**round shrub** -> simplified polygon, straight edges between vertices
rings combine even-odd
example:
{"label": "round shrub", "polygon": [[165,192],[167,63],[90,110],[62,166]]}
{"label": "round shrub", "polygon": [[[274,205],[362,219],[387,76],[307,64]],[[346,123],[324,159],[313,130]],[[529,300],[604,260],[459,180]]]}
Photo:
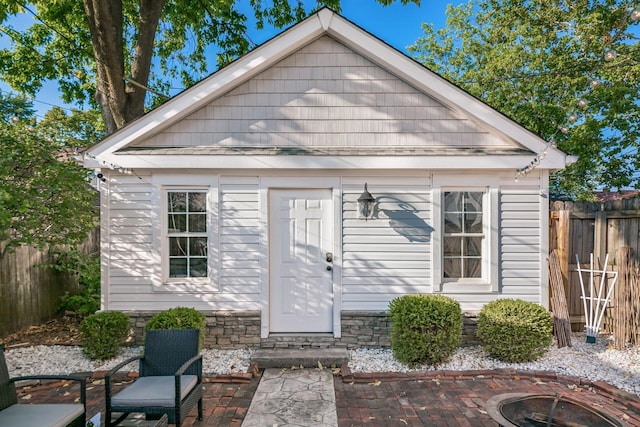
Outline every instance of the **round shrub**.
{"label": "round shrub", "polygon": [[462,314],[459,303],[451,298],[441,295],[406,295],[390,301],[389,312],[391,320],[391,344],[394,357],[401,362],[411,366],[422,364],[436,365],[449,359],[455,352],[461,341],[462,335]]}
{"label": "round shrub", "polygon": [[128,337],[130,330],[130,318],[125,314],[118,311],[107,311],[93,314],[92,314],[83,319],[80,325],[81,340],[83,347],[83,353],[92,360],[103,360],[111,358],[117,355],[120,349],[125,343]]}
{"label": "round shrub", "polygon": [[515,363],[533,361],[544,355],[548,351],[552,338],[552,318],[545,308],[537,304],[517,299],[500,299],[485,305],[480,312],[478,318],[477,334],[483,345],[485,351],[489,356],[503,361]]}
{"label": "round shrub", "polygon": [[156,329],[200,329],[199,340],[199,348],[203,348],[205,332],[205,316],[194,308],[182,307],[175,307],[155,314],[145,325],[145,330]]}

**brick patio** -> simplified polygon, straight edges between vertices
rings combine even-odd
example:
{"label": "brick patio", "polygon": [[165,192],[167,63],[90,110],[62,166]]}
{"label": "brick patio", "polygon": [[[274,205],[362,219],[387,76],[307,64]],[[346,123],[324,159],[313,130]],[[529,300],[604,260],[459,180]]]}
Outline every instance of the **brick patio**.
{"label": "brick patio", "polygon": [[[598,409],[602,409],[631,426],[640,426],[640,401],[638,397],[601,382],[592,382],[579,378],[559,376],[548,372],[517,371],[512,369],[486,371],[401,373],[351,374],[347,368],[343,367],[342,377],[334,377],[339,427],[362,426],[444,426],[449,427],[494,426],[498,425],[485,413],[484,404],[493,395],[512,392],[560,394]],[[254,369],[254,373],[232,376],[207,377],[205,383],[204,422],[195,421],[195,411],[185,422],[184,426],[240,426],[249,406],[260,379],[260,372]],[[47,384],[28,385],[20,388],[22,403],[55,402],[69,401],[78,395],[77,390],[63,382],[51,382]],[[90,417],[104,410],[104,384],[98,372],[87,381],[88,413]],[[122,385],[126,384],[131,378],[122,377]]]}

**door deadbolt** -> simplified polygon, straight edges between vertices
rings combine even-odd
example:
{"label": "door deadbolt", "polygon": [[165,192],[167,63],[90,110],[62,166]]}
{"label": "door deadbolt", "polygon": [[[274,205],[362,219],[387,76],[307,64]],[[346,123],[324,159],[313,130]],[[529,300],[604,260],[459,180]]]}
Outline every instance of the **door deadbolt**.
{"label": "door deadbolt", "polygon": [[329,263],[333,262],[333,254],[331,252],[327,252],[326,255],[326,262],[330,262]]}

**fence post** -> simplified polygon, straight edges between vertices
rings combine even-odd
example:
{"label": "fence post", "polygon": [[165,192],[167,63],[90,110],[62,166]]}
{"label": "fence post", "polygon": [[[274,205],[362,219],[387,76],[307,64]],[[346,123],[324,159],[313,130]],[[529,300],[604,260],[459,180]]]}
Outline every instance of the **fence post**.
{"label": "fence post", "polygon": [[[569,259],[570,255],[569,253],[570,215],[570,211],[564,209],[559,211],[558,210],[557,233],[557,245],[559,264],[565,289],[569,282]],[[568,292],[566,288],[564,292]]]}
{"label": "fence post", "polygon": [[607,253],[607,211],[595,211],[594,230],[594,248],[593,252],[595,257],[597,258],[598,264],[602,263]]}

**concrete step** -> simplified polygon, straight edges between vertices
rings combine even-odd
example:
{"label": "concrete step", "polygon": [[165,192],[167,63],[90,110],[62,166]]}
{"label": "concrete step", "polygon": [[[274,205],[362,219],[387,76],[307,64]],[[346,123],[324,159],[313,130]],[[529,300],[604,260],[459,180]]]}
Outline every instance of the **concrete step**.
{"label": "concrete step", "polygon": [[316,368],[320,364],[324,367],[338,367],[349,361],[348,350],[341,348],[323,348],[321,349],[260,349],[255,351],[251,357],[251,362],[256,364],[260,369],[273,368],[288,368],[295,367]]}

